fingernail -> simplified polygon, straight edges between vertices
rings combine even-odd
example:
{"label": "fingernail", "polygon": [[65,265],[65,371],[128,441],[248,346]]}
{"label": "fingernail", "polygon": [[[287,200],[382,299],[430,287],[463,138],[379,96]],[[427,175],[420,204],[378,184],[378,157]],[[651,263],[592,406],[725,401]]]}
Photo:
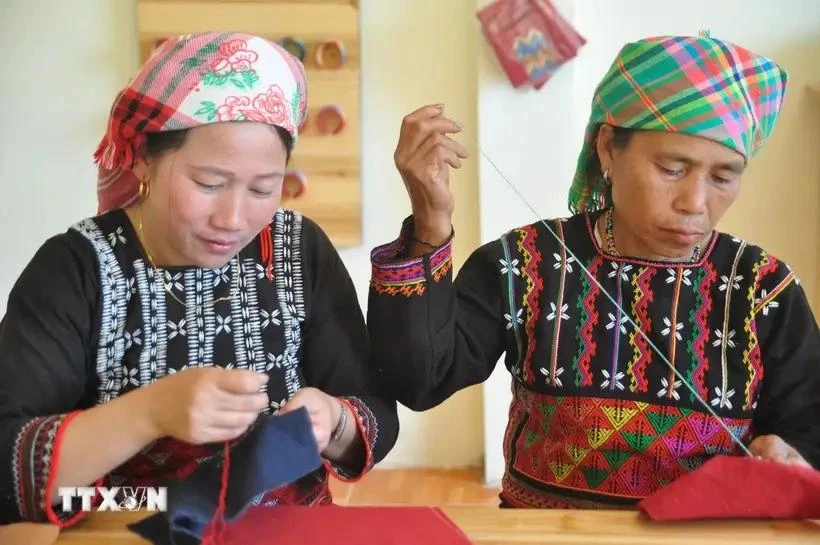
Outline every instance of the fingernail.
{"label": "fingernail", "polygon": [[463,126],[458,122],[453,121],[459,131],[461,131],[463,130]]}
{"label": "fingernail", "polygon": [[438,103],[440,104],[436,104],[435,107],[440,110],[443,110],[444,108],[444,104]]}

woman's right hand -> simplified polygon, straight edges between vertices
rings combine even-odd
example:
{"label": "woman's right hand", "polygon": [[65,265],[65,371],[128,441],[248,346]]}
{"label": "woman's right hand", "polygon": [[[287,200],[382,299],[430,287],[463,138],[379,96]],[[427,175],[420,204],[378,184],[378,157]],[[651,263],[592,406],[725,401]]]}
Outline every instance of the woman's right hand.
{"label": "woman's right hand", "polygon": [[449,185],[449,167],[460,168],[463,160],[470,154],[463,146],[446,135],[461,132],[461,126],[444,115],[442,105],[432,105],[423,107],[407,115],[402,122],[399,139],[394,155],[395,164],[404,182],[412,204],[416,238],[437,246],[445,243],[451,234],[454,200]]}
{"label": "woman's right hand", "polygon": [[198,444],[228,441],[242,435],[269,404],[267,393],[260,393],[260,389],[268,380],[268,375],[246,370],[228,370],[216,367],[188,369],[162,378],[146,388],[151,423],[158,437],[171,437],[193,444]]}

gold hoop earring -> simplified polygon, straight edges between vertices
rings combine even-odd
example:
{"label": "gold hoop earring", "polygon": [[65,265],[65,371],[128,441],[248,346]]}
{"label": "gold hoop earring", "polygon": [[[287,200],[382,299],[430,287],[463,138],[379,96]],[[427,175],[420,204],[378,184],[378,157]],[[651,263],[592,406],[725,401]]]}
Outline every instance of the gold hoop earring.
{"label": "gold hoop earring", "polygon": [[145,200],[148,196],[150,192],[150,188],[149,179],[148,175],[145,175],[140,181],[138,191],[138,200],[141,201]]}
{"label": "gold hoop earring", "polygon": [[602,176],[605,183],[611,183],[609,176],[609,169],[607,169],[603,171]]}

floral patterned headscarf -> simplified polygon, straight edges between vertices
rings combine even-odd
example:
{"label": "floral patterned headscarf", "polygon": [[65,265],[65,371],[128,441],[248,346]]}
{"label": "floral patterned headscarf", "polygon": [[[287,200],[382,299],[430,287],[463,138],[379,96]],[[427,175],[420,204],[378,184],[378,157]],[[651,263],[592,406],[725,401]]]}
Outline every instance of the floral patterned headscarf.
{"label": "floral patterned headscarf", "polygon": [[139,182],[131,169],[148,133],[186,129],[212,123],[234,121],[253,121],[278,126],[290,133],[295,143],[307,113],[307,95],[305,71],[301,62],[279,45],[262,38],[242,33],[208,32],[180,36],[165,41],[159,46],[116,98],[112,107],[106,133],[93,157],[99,165],[98,190],[98,213],[128,206],[138,198]]}

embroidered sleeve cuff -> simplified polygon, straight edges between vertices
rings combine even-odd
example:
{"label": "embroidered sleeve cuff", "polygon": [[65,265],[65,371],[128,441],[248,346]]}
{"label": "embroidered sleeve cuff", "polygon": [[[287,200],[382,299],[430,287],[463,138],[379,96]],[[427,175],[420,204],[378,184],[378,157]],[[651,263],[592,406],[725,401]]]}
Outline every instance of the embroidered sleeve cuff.
{"label": "embroidered sleeve cuff", "polygon": [[22,521],[50,523],[63,527],[68,527],[81,519],[85,513],[78,498],[73,503],[69,500],[54,502],[57,490],[52,490],[60,456],[61,445],[65,429],[78,412],[34,418],[23,425],[14,442],[12,457],[15,500]]}
{"label": "embroidered sleeve cuff", "polygon": [[326,469],[339,479],[348,482],[354,482],[366,474],[374,465],[373,451],[378,437],[378,424],[372,411],[363,401],[355,397],[345,397],[340,399],[346,406],[352,415],[365,449],[365,458],[362,467],[354,470],[328,460],[324,461]]}
{"label": "embroidered sleeve cuff", "polygon": [[421,257],[408,258],[406,249],[413,226],[412,216],[404,221],[399,238],[391,243],[377,247],[371,253],[372,274],[371,286],[377,293],[389,295],[403,295],[408,297],[423,294],[427,283],[431,281],[438,282],[451,270],[452,262],[452,239],[436,250]]}

